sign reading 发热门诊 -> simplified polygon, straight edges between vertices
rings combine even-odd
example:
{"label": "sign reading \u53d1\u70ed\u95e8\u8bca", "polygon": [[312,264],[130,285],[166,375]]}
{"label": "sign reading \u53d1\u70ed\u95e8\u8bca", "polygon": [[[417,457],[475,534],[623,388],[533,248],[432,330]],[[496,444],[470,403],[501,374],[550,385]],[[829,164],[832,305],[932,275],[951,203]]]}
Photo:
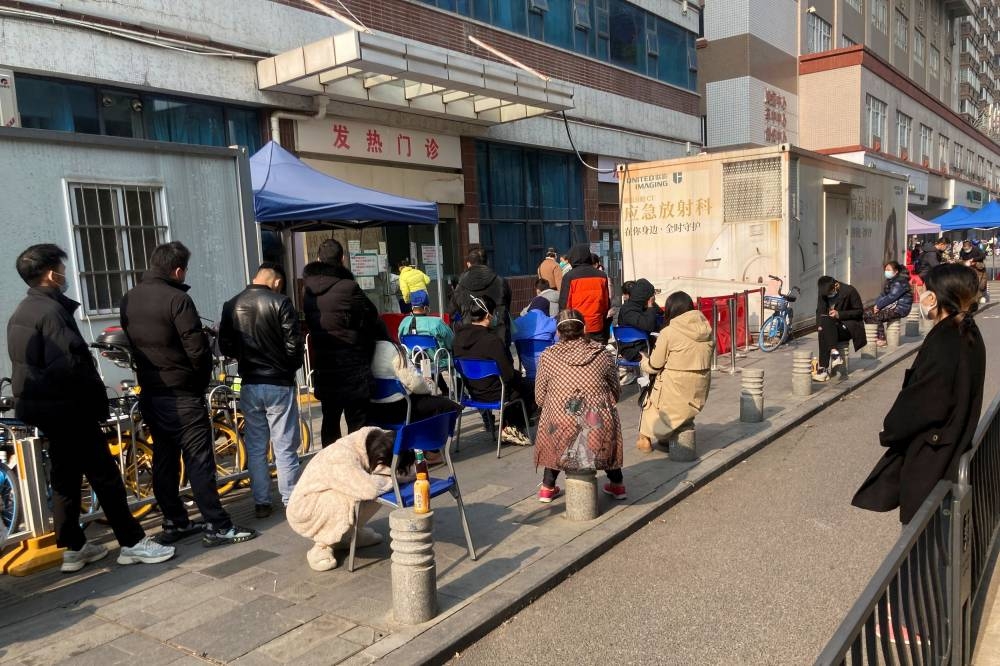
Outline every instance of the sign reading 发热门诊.
{"label": "sign reading \u53d1\u70ed\u95e8\u8bca", "polygon": [[392,127],[351,119],[328,118],[322,119],[302,120],[296,122],[297,145],[300,151],[374,160],[459,169],[462,165],[460,141],[459,137],[435,133]]}

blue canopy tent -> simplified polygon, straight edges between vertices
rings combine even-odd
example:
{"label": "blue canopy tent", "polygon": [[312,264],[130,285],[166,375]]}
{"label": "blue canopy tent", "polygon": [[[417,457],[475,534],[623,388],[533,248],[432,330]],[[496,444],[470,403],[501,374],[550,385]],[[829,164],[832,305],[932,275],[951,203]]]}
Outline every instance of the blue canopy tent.
{"label": "blue canopy tent", "polygon": [[942,225],[942,229],[947,231],[958,230],[981,229],[991,229],[1000,227],[1000,202],[994,201],[989,203],[981,209],[973,213],[968,216]]}
{"label": "blue canopy tent", "polygon": [[[356,229],[394,224],[433,224],[435,248],[440,248],[438,204],[388,194],[348,183],[313,169],[275,142],[271,140],[249,159],[255,214],[258,224],[288,234],[294,231],[315,231],[333,227]],[[437,296],[443,308],[443,279],[441,251],[436,251]]]}
{"label": "blue canopy tent", "polygon": [[944,230],[950,230],[947,225],[960,222],[971,215],[973,211],[961,206],[955,206],[948,211],[932,220],[933,223],[939,225]]}

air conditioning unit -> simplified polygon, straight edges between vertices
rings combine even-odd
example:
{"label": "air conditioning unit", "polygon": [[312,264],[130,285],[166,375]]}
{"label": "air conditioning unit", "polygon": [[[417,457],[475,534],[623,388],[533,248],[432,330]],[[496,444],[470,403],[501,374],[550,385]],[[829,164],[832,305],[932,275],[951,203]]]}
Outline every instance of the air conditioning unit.
{"label": "air conditioning unit", "polygon": [[10,70],[0,69],[0,126],[9,127],[18,127],[21,125],[16,102],[15,85],[14,73]]}

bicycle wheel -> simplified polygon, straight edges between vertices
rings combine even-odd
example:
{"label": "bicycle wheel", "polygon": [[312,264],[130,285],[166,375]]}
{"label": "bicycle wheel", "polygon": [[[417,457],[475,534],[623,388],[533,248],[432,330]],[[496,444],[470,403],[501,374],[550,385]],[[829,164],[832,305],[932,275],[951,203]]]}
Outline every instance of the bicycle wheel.
{"label": "bicycle wheel", "polygon": [[20,500],[18,484],[18,480],[14,472],[3,463],[0,463],[0,552],[2,552],[7,539],[17,528],[20,511]]}
{"label": "bicycle wheel", "polygon": [[787,327],[784,317],[777,313],[773,313],[763,324],[759,336],[758,347],[764,352],[771,352],[778,348],[785,339],[787,335]]}
{"label": "bicycle wheel", "polygon": [[[227,425],[219,423],[213,423],[214,453],[218,477],[223,477],[243,471],[246,467],[246,453],[241,441],[236,432]],[[235,485],[236,481],[224,481],[219,484],[219,495],[230,491]]]}

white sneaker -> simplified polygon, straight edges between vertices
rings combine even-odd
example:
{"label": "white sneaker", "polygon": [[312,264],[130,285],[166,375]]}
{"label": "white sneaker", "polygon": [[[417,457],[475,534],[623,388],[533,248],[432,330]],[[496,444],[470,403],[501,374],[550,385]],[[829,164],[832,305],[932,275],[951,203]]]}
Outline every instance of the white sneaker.
{"label": "white sneaker", "polygon": [[502,437],[502,441],[506,443],[518,446],[531,446],[531,440],[526,435],[516,428],[512,426],[507,426],[503,428]]}
{"label": "white sneaker", "polygon": [[831,370],[843,364],[844,362],[842,358],[839,354],[831,354],[829,368]]}
{"label": "white sneaker", "polygon": [[624,376],[621,376],[619,382],[621,386],[626,386],[636,382],[637,378],[635,374],[631,372],[627,372]]}
{"label": "white sneaker", "polygon": [[122,547],[117,560],[117,564],[124,565],[140,563],[149,564],[155,564],[163,562],[173,557],[175,553],[175,547],[161,544],[148,535],[131,547]]}
{"label": "white sneaker", "polygon": [[63,554],[63,558],[61,567],[61,571],[67,573],[75,572],[81,570],[86,564],[95,562],[105,557],[108,553],[108,549],[104,546],[100,544],[93,544],[88,542],[78,551],[66,550]]}
{"label": "white sneaker", "polygon": [[364,526],[359,529],[358,534],[356,547],[363,548],[374,546],[383,543],[383,535],[372,528]]}
{"label": "white sneaker", "polygon": [[811,376],[813,381],[820,382],[824,382],[828,381],[829,377],[828,372],[824,371],[822,372],[814,372]]}
{"label": "white sneaker", "polygon": [[986,297],[984,296],[980,298],[979,302],[980,304],[984,304],[988,302]]}
{"label": "white sneaker", "polygon": [[639,376],[636,381],[637,385],[641,387],[641,388],[645,388],[649,386],[650,382],[649,377],[644,374]]}

